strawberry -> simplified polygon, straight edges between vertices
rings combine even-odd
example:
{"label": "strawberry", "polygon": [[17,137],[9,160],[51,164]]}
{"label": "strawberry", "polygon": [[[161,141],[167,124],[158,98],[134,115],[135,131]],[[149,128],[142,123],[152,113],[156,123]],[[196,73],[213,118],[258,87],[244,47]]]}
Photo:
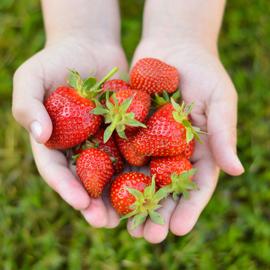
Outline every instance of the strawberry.
{"label": "strawberry", "polygon": [[104,130],[105,129],[100,129],[97,133],[87,140],[82,146],[82,148],[86,149],[92,147],[97,148],[103,151],[108,154],[113,164],[115,173],[117,174],[121,172],[123,170],[124,164],[123,160],[120,153],[119,149],[118,149],[113,137],[112,137],[105,143],[103,142]]}
{"label": "strawberry", "polygon": [[187,159],[190,159],[193,154],[195,146],[195,141],[194,139],[192,140],[187,144],[185,149],[184,154]]}
{"label": "strawberry", "polygon": [[120,137],[126,138],[125,131],[134,131],[134,127],[146,127],[142,122],[144,122],[148,114],[150,108],[151,102],[150,96],[146,93],[141,91],[128,89],[129,90],[120,90],[112,95],[109,99],[107,94],[106,103],[106,109],[100,103],[92,112],[97,115],[103,115],[105,118],[105,123],[110,125],[105,129],[104,136],[104,142],[106,142],[111,136],[115,129]]}
{"label": "strawberry", "polygon": [[94,134],[98,129],[101,123],[101,117],[90,113],[92,109],[95,109],[95,104],[91,101],[84,98],[78,95],[75,90],[69,87],[58,87],[48,98],[45,102],[45,106],[51,119],[53,125],[53,129],[52,134],[48,141],[45,144],[47,147],[57,149],[65,149],[73,147],[87,139],[89,135]]}
{"label": "strawberry", "polygon": [[85,150],[81,153],[77,159],[76,164],[76,170],[79,177],[85,188],[89,194],[92,198],[96,198],[100,197],[105,186],[110,180],[113,175],[113,171],[114,171],[111,159],[106,153],[98,149],[90,148]]}
{"label": "strawberry", "polygon": [[143,166],[147,164],[149,160],[149,157],[137,154],[134,147],[132,143],[132,141],[134,137],[134,135],[127,133],[127,139],[124,139],[120,137],[116,134],[115,137],[118,147],[121,153],[125,159],[130,165],[135,166]]}
{"label": "strawberry", "polygon": [[183,194],[183,196],[187,198],[189,193],[187,193],[197,187],[195,183],[191,181],[192,177],[195,172],[195,169],[192,169],[192,165],[188,159],[182,155],[177,156],[169,157],[160,157],[152,158],[150,165],[150,169],[151,175],[155,175],[156,179],[156,183],[158,187],[169,186],[175,200],[179,194]]}
{"label": "strawberry", "polygon": [[144,58],[139,60],[132,69],[130,75],[130,83],[132,88],[141,90],[146,92],[150,94],[157,93],[161,93],[165,91],[169,93],[172,93],[176,91],[179,85],[179,74],[176,68],[167,64],[160,60],[153,58]]}
{"label": "strawberry", "polygon": [[192,126],[188,119],[190,113],[192,109],[192,105],[186,106],[183,102],[181,106],[171,99],[171,103],[166,104],[156,111],[149,119],[147,123],[147,128],[140,130],[133,140],[133,144],[137,153],[148,156],[173,156],[178,155],[185,151],[187,145],[194,137],[199,140],[198,132],[202,132],[198,128]]}
{"label": "strawberry", "polygon": [[73,147],[81,143],[97,131],[101,123],[101,117],[93,114],[90,112],[96,107],[93,101],[88,99],[94,98],[97,94],[102,83],[116,72],[117,69],[113,69],[112,71],[99,82],[98,82],[93,78],[88,78],[87,80],[83,81],[78,73],[72,70],[69,76],[69,82],[70,86],[63,86],[59,87],[48,97],[44,103],[52,122],[53,126],[52,134],[48,141],[44,144],[48,147],[56,149],[65,149]]}
{"label": "strawberry", "polygon": [[118,79],[111,79],[113,80],[109,80],[102,85],[102,91],[105,92],[107,91],[116,92],[120,90],[127,90],[131,89],[131,87],[126,81]]}
{"label": "strawberry", "polygon": [[125,215],[123,218],[133,217],[132,223],[132,227],[135,228],[139,225],[143,223],[149,215],[153,222],[160,224],[163,224],[164,222],[161,216],[155,211],[160,208],[159,202],[163,199],[168,196],[167,189],[163,188],[156,192],[154,176],[151,181],[150,177],[138,172],[129,172],[118,176],[113,182],[111,186],[110,195],[112,205],[117,212],[121,215]]}

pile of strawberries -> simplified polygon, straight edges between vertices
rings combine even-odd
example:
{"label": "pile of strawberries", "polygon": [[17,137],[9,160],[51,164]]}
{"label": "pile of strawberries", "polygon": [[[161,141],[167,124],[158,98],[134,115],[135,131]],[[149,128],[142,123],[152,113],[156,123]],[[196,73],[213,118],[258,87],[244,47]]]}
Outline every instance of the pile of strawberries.
{"label": "pile of strawberries", "polygon": [[[109,186],[109,194],[112,205],[119,214],[125,218],[133,217],[133,228],[143,223],[148,216],[156,223],[163,224],[163,219],[156,210],[161,207],[160,201],[171,194],[175,200],[179,195],[188,196],[189,191],[197,188],[192,179],[195,172],[189,160],[194,150],[194,139],[199,139],[200,130],[192,126],[190,116],[192,105],[187,105],[183,102],[179,105],[179,74],[176,68],[154,58],[144,58],[137,62],[131,71],[129,83],[119,79],[109,79],[117,72],[117,68],[113,68],[100,82],[91,76],[84,81],[76,71],[71,71],[68,80],[69,86],[58,87],[45,101],[45,106],[51,118],[53,125],[52,135],[45,145],[50,148],[62,150],[72,150],[78,176],[90,196],[96,198],[101,196],[106,186]],[[151,177],[140,172],[122,172],[126,163],[136,167],[149,166]]]}

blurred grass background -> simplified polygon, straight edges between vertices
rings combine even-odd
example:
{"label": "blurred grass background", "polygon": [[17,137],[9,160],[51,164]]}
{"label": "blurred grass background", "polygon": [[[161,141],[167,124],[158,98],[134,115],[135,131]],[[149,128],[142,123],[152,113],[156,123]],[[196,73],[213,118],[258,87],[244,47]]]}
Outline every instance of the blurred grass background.
{"label": "blurred grass background", "polygon": [[[216,192],[192,233],[180,238],[170,235],[164,243],[155,246],[147,243],[143,240],[133,240],[127,233],[123,225],[115,230],[97,230],[89,227],[79,214],[66,205],[38,176],[33,161],[26,133],[13,120],[10,113],[12,78],[14,71],[20,64],[43,46],[44,36],[40,7],[38,1],[30,0],[23,1],[0,0],[0,112],[1,116],[0,127],[0,269],[7,270],[18,269],[22,270],[87,269],[103,270],[126,269],[230,269],[270,269],[270,172],[269,168],[270,152],[270,9],[270,0],[248,1],[244,0],[228,1],[220,42],[221,57],[235,84],[239,94],[239,153],[247,171],[243,176],[232,178],[226,175],[222,175]],[[123,21],[122,25],[123,45],[130,59],[140,37],[143,1],[122,0],[121,5]]]}

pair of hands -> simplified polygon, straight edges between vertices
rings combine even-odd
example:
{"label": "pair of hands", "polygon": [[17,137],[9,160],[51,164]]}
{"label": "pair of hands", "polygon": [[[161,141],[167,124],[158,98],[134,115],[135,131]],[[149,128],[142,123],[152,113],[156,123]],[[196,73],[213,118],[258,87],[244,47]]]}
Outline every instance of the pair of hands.
{"label": "pair of hands", "polygon": [[[165,239],[169,230],[176,235],[185,235],[193,228],[201,212],[208,202],[216,186],[220,168],[231,175],[239,175],[244,171],[236,153],[237,94],[231,81],[219,60],[217,52],[195,42],[181,42],[177,40],[150,38],[143,38],[136,51],[133,62],[144,57],[156,57],[178,68],[181,78],[181,91],[183,99],[188,103],[194,102],[195,106],[191,116],[195,125],[208,132],[208,135],[202,135],[203,144],[197,144],[192,160],[198,170],[194,180],[199,185],[199,191],[192,192],[189,200],[180,199],[177,203],[170,198],[164,201],[160,212],[164,218],[165,224],[161,226],[153,223],[149,220],[143,225],[132,231],[128,223],[128,231],[134,237],[143,237],[151,243],[159,243]],[[92,71],[96,71],[97,76],[100,77],[109,71],[110,67],[117,66],[122,71],[127,71],[127,62],[121,46],[110,40],[102,41],[80,38],[69,37],[46,45],[44,49],[26,62],[16,72],[14,78],[13,107],[13,114],[16,120],[29,131],[34,158],[39,172],[49,186],[55,190],[68,204],[80,211],[89,224],[95,227],[115,228],[119,222],[118,216],[106,198],[91,199],[72,170],[64,154],[60,151],[48,149],[42,144],[50,138],[52,130],[52,123],[43,104],[44,97],[57,86],[65,83],[65,79],[69,68],[78,70],[83,76],[87,76]]]}

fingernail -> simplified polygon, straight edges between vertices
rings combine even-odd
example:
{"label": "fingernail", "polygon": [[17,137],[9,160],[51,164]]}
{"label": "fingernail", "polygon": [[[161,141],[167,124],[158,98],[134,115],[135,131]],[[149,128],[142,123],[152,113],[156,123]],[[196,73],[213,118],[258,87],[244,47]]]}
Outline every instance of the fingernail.
{"label": "fingernail", "polygon": [[236,161],[238,170],[239,168],[239,173],[244,173],[245,170],[240,160],[236,154]]}
{"label": "fingernail", "polygon": [[34,140],[39,141],[42,134],[42,128],[41,124],[37,121],[33,121],[31,124],[30,129],[32,136],[36,139]]}

